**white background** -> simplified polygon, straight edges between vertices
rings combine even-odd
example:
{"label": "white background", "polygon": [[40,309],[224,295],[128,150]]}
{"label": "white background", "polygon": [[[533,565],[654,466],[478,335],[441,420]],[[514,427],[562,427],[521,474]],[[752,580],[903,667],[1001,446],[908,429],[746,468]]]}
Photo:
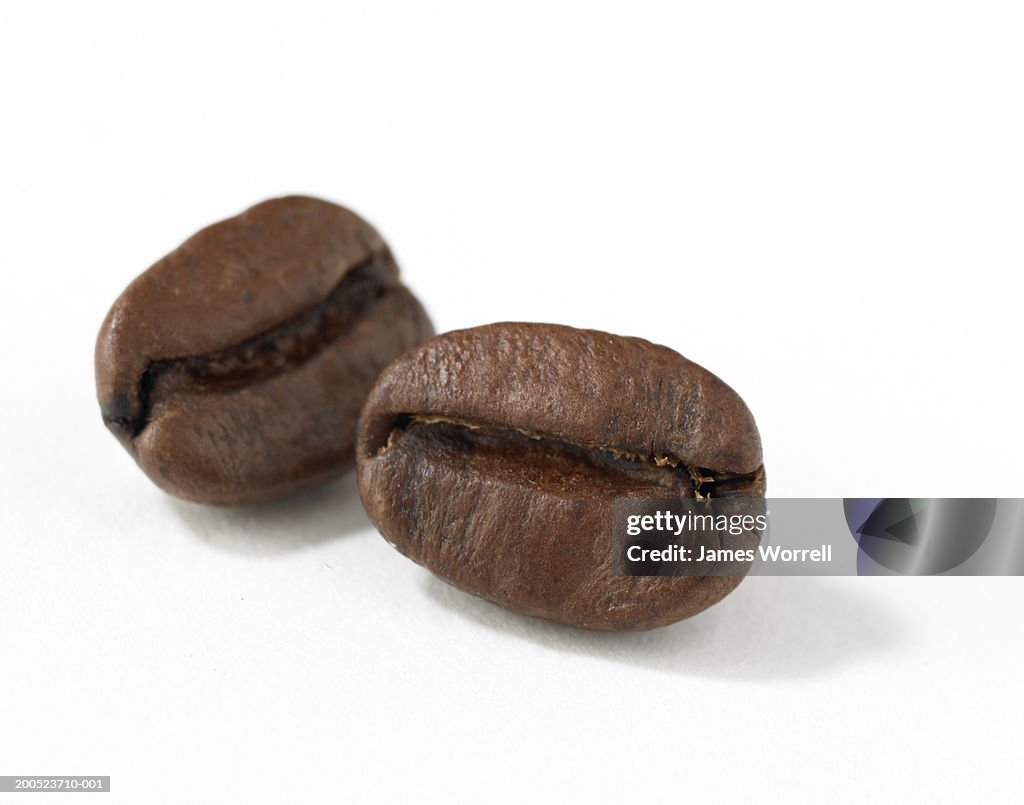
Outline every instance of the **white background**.
{"label": "white background", "polygon": [[750,579],[718,607],[690,621],[646,635],[589,635],[518,617],[450,589],[393,551],[365,520],[350,478],[292,501],[241,510],[211,510],[175,501],[154,488],[102,426],[93,391],[92,344],[106,309],[128,281],[198,228],[272,195],[303,191],[353,206],[381,229],[440,330],[506,319],[553,321],[645,337],[673,347],[727,379],[751,405],[763,434],[771,495],[1021,496],[1020,272],[1024,255],[1024,9],[1014,2],[568,2],[294,3],[7,3],[0,13],[0,199],[4,364],[0,503],[0,774],[112,774],[116,802],[376,801],[601,801],[682,800],[1006,802],[1017,799],[1023,709],[1020,579]]}

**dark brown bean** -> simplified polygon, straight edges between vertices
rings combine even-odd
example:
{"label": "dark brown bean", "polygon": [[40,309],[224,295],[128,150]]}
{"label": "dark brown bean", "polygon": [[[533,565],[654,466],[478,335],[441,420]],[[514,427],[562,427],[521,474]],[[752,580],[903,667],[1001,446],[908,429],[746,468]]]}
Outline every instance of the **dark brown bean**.
{"label": "dark brown bean", "polygon": [[104,421],[155,484],[176,496],[204,503],[235,504],[273,499],[334,477],[353,464],[357,414],[380,370],[395,356],[431,335],[432,327],[420,304],[399,281],[397,265],[377,232],[353,212],[314,198],[291,197],[266,201],[233,218],[203,229],[133,281],[115,303],[101,327],[96,346],[97,391]]}
{"label": "dark brown bean", "polygon": [[443,334],[404,354],[385,370],[372,391],[360,419],[357,458],[358,488],[370,517],[389,543],[451,584],[518,612],[590,629],[627,630],[659,627],[696,613],[723,598],[742,577],[628,577],[612,575],[611,508],[615,497],[676,498],[764,495],[765,481],[759,436],[752,415],[738,395],[715,376],[667,348],[638,339],[553,325],[505,323]]}

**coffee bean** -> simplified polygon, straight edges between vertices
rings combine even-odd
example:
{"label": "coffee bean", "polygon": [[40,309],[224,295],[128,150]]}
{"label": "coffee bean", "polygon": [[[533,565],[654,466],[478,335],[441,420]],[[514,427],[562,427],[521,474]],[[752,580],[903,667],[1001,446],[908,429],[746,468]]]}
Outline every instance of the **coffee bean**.
{"label": "coffee bean", "polygon": [[155,484],[179,497],[205,503],[236,504],[272,499],[329,479],[353,465],[356,421],[362,404],[381,369],[396,356],[431,335],[432,327],[421,305],[399,281],[397,265],[383,240],[369,224],[344,208],[314,198],[293,197],[270,200],[197,233],[133,281],[114,304],[101,327],[96,346],[97,391],[104,421]]}
{"label": "coffee bean", "polygon": [[443,334],[402,355],[381,374],[361,415],[357,451],[359,493],[374,524],[395,548],[453,585],[512,610],[583,628],[618,631],[658,627],[695,614],[723,598],[742,577],[627,577],[612,574],[612,502],[614,498],[701,498],[738,496],[763,497],[765,484],[759,436],[752,415],[738,395],[715,376],[669,349],[638,339],[553,325],[505,323]]}

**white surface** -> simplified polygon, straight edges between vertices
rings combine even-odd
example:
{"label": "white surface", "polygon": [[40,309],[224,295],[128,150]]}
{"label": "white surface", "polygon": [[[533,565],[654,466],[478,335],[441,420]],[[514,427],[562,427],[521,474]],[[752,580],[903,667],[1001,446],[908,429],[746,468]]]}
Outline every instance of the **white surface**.
{"label": "white surface", "polygon": [[92,387],[92,341],[107,307],[131,278],[198,228],[272,195],[302,191],[349,204],[378,224],[441,330],[504,319],[549,320],[642,336],[671,346],[720,374],[748,400],[762,430],[772,495],[1021,495],[1020,271],[1024,206],[1024,10],[1013,2],[337,3],[9,4],[0,14],[0,217],[3,221],[5,390],[0,429],[0,774],[112,774],[115,801],[374,801],[400,792],[417,801],[686,799],[690,801],[1015,801],[1021,716],[1020,579],[753,579],[708,614],[653,634],[592,636],[520,618],[452,591],[390,549],[369,527],[349,479],[296,500],[243,511],[208,510],[174,501],[152,487],[101,425]]}

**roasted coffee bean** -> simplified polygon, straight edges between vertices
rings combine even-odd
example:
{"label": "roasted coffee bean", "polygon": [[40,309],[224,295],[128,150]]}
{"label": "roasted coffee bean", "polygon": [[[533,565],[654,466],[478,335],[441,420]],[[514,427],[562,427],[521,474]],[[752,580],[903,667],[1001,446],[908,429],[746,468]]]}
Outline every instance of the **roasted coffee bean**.
{"label": "roasted coffee bean", "polygon": [[360,494],[371,519],[389,543],[454,586],[521,613],[589,629],[617,631],[654,628],[691,616],[722,599],[742,577],[629,577],[612,574],[612,503],[614,498],[707,498],[727,496],[764,497],[765,480],[759,435],[751,414],[738,395],[714,375],[669,349],[638,339],[553,325],[505,323],[443,334],[402,355],[380,375],[360,418],[356,465]]}
{"label": "roasted coffee bean", "polygon": [[272,499],[327,480],[353,465],[357,415],[380,370],[393,358],[433,334],[421,304],[399,281],[397,265],[383,240],[371,226],[347,209],[313,198],[291,197],[271,200],[200,231],[133,281],[115,302],[101,328],[96,347],[97,392],[104,421],[155,484],[178,497],[205,503],[236,504]]}

